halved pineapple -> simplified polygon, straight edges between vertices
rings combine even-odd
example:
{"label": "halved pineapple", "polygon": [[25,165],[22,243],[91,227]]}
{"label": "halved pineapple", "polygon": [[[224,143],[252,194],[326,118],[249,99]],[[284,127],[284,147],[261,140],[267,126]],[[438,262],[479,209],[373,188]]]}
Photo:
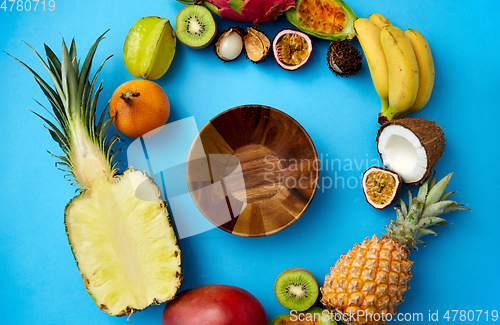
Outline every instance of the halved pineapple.
{"label": "halved pineapple", "polygon": [[128,169],[117,175],[112,148],[119,135],[105,136],[112,120],[104,120],[105,110],[96,124],[96,107],[101,85],[94,93],[94,85],[102,64],[91,81],[89,79],[92,60],[103,33],[90,50],[80,70],[74,39],[68,51],[63,39],[61,61],[46,45],[47,63],[32,49],[41,61],[54,84],[54,90],[30,68],[20,61],[33,75],[52,106],[54,123],[39,115],[44,120],[53,139],[58,142],[65,155],[57,157],[80,188],[80,194],[69,202],[65,210],[65,224],[70,244],[86,287],[100,308],[111,315],[129,315],[152,304],[164,302],[172,299],[181,283],[181,258],[176,236],[169,218],[166,206],[156,185],[145,173],[134,169]]}
{"label": "halved pineapple", "polygon": [[[68,237],[86,287],[95,300],[97,305],[111,315],[120,315],[129,314],[135,309],[142,309],[152,304],[170,300],[175,294],[180,284],[180,251],[177,245],[177,239],[169,221],[166,206],[160,197],[160,192],[152,180],[141,171],[129,169],[112,182],[102,179],[95,182],[90,191],[86,191],[74,198],[66,208],[65,220]],[[146,190],[152,193],[135,193]],[[145,195],[150,196],[150,200],[144,200]]]}

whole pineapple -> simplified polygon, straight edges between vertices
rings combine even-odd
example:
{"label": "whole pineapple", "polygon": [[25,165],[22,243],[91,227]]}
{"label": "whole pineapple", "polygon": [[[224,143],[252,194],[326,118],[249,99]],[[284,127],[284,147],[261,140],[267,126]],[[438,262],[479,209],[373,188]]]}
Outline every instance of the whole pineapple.
{"label": "whole pineapple", "polygon": [[45,46],[48,64],[30,47],[42,63],[54,84],[55,89],[51,88],[40,76],[22,62],[16,59],[31,72],[52,106],[54,123],[39,115],[44,120],[53,139],[58,142],[65,155],[56,157],[61,160],[58,164],[65,167],[79,187],[80,194],[71,200],[65,208],[65,222],[68,238],[86,288],[100,308],[110,315],[129,315],[150,305],[167,301],[173,298],[181,282],[180,252],[176,236],[168,216],[167,208],[155,183],[143,172],[130,168],[117,175],[116,165],[113,161],[117,151],[113,152],[112,148],[118,138],[118,134],[107,138],[106,134],[112,120],[104,119],[105,111],[96,124],[96,107],[102,84],[94,91],[97,76],[104,63],[99,68],[93,78],[89,80],[92,60],[103,33],[97,40],[90,50],[80,70],[74,39],[68,51],[63,39],[61,61],[48,46]]}
{"label": "whole pineapple", "polygon": [[357,244],[339,259],[331,269],[330,274],[326,275],[325,282],[321,288],[322,296],[321,302],[340,319],[350,324],[365,324],[370,325],[383,324],[396,313],[396,307],[404,300],[403,295],[408,289],[408,283],[412,276],[411,268],[413,264],[408,258],[412,249],[417,249],[417,244],[425,244],[420,238],[426,234],[437,234],[429,228],[445,225],[445,220],[438,216],[448,212],[469,209],[447,198],[455,192],[444,193],[452,174],[447,175],[437,183],[435,174],[421,185],[417,197],[413,198],[409,190],[409,207],[401,200],[400,206],[396,207],[397,219],[386,226],[387,233],[380,238],[375,235],[370,239],[365,239],[361,244]]}

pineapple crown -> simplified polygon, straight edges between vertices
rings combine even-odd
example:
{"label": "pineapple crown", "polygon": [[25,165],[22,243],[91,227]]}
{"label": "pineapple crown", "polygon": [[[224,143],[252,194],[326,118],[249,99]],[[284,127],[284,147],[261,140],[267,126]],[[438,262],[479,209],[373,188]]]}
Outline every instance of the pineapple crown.
{"label": "pineapple crown", "polygon": [[[120,134],[116,134],[107,139],[106,134],[112,122],[112,118],[105,119],[105,109],[101,115],[99,121],[96,120],[96,108],[99,95],[102,90],[102,80],[94,92],[98,75],[104,64],[112,55],[107,57],[90,80],[90,72],[93,58],[99,43],[104,37],[107,31],[98,38],[89,51],[81,67],[77,54],[75,40],[72,40],[69,51],[63,37],[61,60],[59,60],[52,50],[44,43],[45,52],[47,57],[47,64],[42,58],[28,43],[27,45],[35,54],[43,65],[54,85],[54,88],[50,87],[38,74],[23,62],[14,57],[13,58],[30,71],[52,106],[52,113],[36,100],[35,101],[47,111],[55,121],[54,123],[37,113],[33,112],[43,120],[52,137],[59,145],[64,152],[65,156],[51,155],[61,160],[55,164],[65,166],[61,170],[68,172],[72,179],[85,188],[92,181],[83,175],[78,173],[80,168],[79,159],[87,154],[81,152],[86,143],[82,145],[82,141],[92,144],[99,152],[101,164],[106,174],[114,175],[118,162],[112,163],[119,150],[113,152],[112,148]],[[82,140],[82,133],[85,138]]]}
{"label": "pineapple crown", "polygon": [[428,228],[440,227],[447,224],[444,219],[439,217],[444,214],[452,211],[471,210],[463,205],[448,199],[455,191],[445,192],[450,180],[452,172],[436,183],[436,175],[434,171],[420,186],[417,196],[414,199],[408,187],[409,205],[405,205],[404,201],[400,198],[400,205],[396,206],[397,216],[396,221],[392,220],[390,224],[385,227],[388,236],[406,246],[409,250],[414,249],[418,249],[416,244],[425,244],[420,238],[429,234],[437,235],[434,231]]}

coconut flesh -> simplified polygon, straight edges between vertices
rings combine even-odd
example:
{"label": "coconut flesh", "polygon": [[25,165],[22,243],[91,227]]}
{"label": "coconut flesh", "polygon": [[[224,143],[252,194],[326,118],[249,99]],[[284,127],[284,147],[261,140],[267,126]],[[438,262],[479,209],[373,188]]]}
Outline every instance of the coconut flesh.
{"label": "coconut flesh", "polygon": [[391,121],[382,125],[378,132],[377,141],[377,147],[384,166],[400,175],[403,181],[408,184],[415,184],[420,182],[428,176],[441,156],[444,150],[444,133],[434,122],[423,119],[415,118],[407,118],[407,119]]}

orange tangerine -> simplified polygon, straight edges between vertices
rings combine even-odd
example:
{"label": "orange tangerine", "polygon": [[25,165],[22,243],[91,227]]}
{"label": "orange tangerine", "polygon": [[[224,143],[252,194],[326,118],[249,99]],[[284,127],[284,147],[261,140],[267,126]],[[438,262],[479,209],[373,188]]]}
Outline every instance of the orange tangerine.
{"label": "orange tangerine", "polygon": [[121,133],[127,136],[137,138],[164,125],[167,121],[170,113],[170,104],[167,96],[161,87],[154,82],[143,79],[136,79],[124,83],[117,88],[113,94],[109,102],[109,115],[113,117],[113,123],[116,129]]}

